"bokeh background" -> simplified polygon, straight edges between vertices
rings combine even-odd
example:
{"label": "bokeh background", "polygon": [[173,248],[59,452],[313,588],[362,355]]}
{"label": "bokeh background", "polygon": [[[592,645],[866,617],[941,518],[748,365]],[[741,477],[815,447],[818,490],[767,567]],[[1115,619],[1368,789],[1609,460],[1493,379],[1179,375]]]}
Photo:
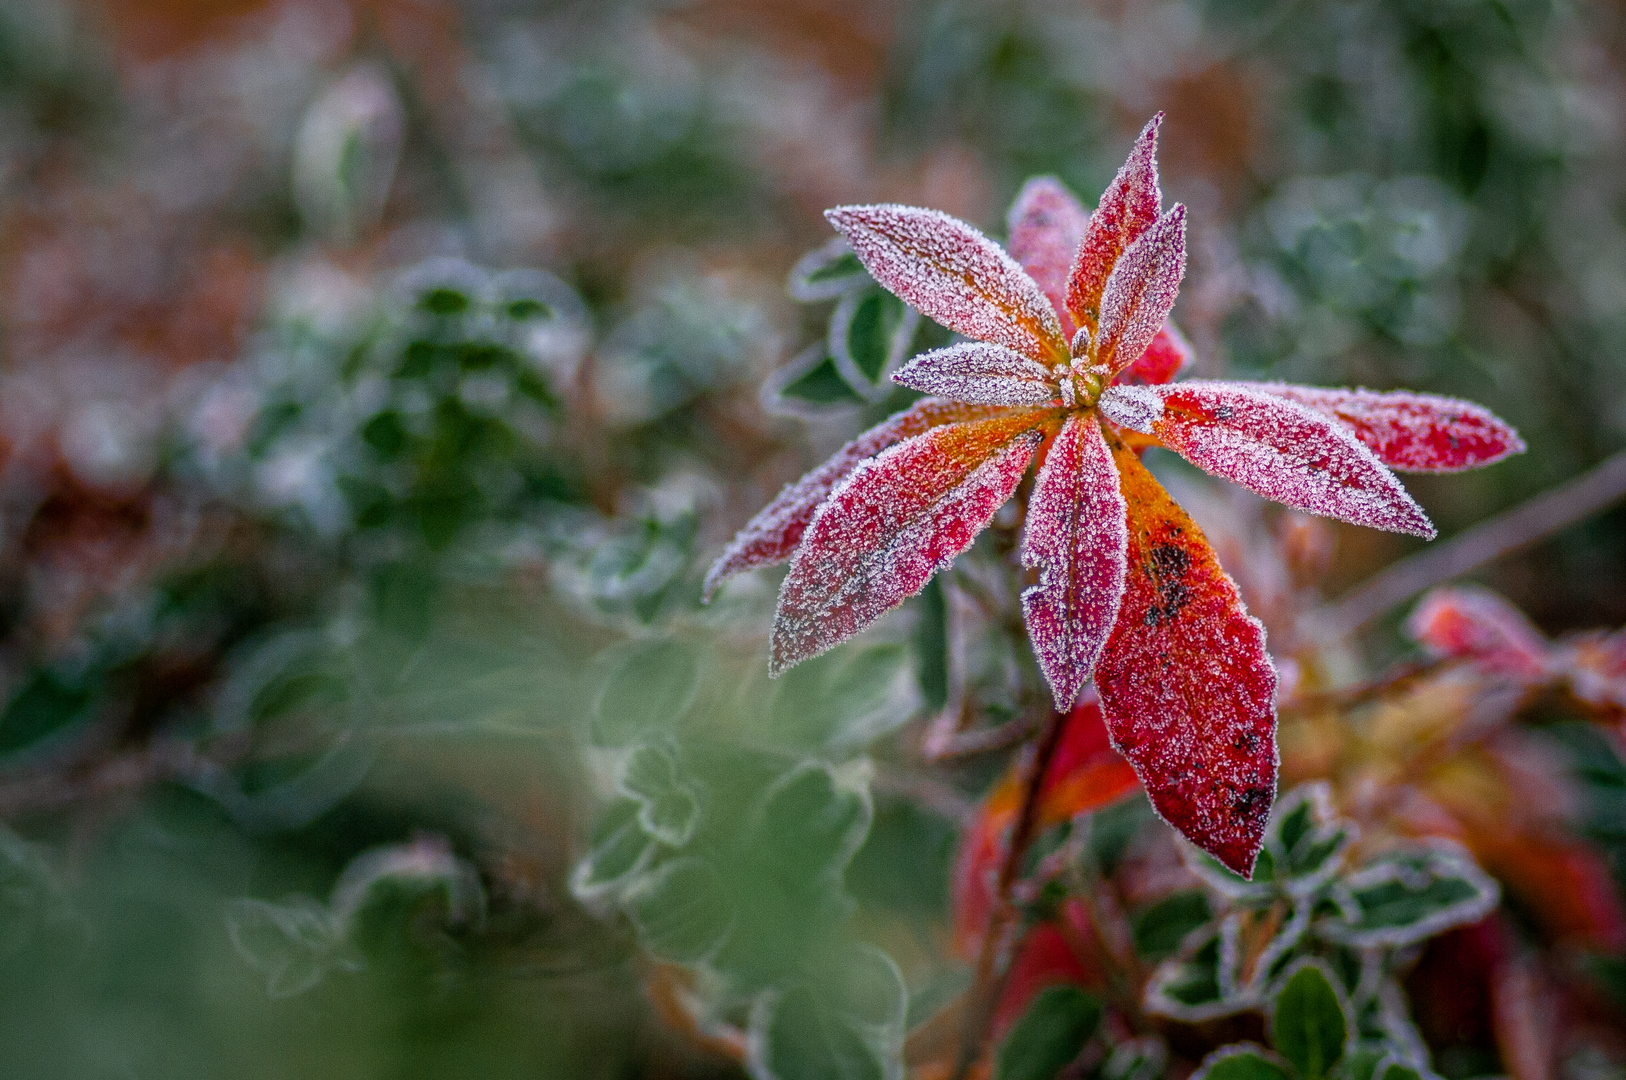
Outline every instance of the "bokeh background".
{"label": "bokeh background", "polygon": [[[914,610],[790,689],[766,682],[764,643],[773,582],[745,583],[702,610],[698,580],[723,541],[783,484],[894,404],[870,365],[825,363],[831,304],[785,289],[796,261],[828,239],[824,207],[882,200],[938,207],[1001,235],[1005,208],[1025,177],[1050,172],[1093,200],[1148,117],[1165,109],[1161,158],[1165,196],[1191,207],[1193,258],[1176,316],[1197,349],[1197,374],[1443,392],[1478,400],[1520,428],[1530,452],[1482,473],[1407,481],[1447,537],[1585,470],[1626,442],[1626,16],[1604,0],[123,0],[4,0],[0,18],[0,815],[9,825],[0,880],[0,1071],[15,1077],[729,1076],[735,1068],[659,1022],[633,932],[568,887],[601,803],[592,756],[623,727],[701,713],[719,758],[706,767],[747,787],[814,745],[837,758],[941,704],[942,676],[913,644],[931,620]],[[939,951],[955,819],[990,771],[941,783],[900,753],[876,766],[874,823],[847,876],[863,928],[900,953]],[[1549,633],[1626,623],[1626,512],[1615,508],[1479,569]],[[1342,527],[1312,587],[1330,599],[1421,545]],[[1405,653],[1393,614],[1348,648],[1352,667]],[[905,317],[883,306],[853,314],[892,329]]]}

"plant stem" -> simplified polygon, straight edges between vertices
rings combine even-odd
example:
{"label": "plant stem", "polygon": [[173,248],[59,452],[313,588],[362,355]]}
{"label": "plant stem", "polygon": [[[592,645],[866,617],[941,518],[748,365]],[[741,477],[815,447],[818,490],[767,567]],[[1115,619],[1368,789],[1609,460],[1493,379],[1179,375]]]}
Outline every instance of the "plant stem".
{"label": "plant stem", "polygon": [[1626,497],[1626,450],[1610,457],[1587,472],[1459,534],[1448,541],[1396,562],[1337,600],[1308,615],[1309,637],[1324,642],[1336,641],[1413,596],[1490,561],[1552,535]]}
{"label": "plant stem", "polygon": [[983,1054],[996,1008],[1004,986],[1007,971],[997,969],[1016,915],[1011,893],[1028,848],[1034,837],[1043,779],[1059,745],[1067,714],[1052,711],[1038,741],[1026,782],[1022,805],[997,879],[994,902],[980,952],[958,1058],[952,1080],[964,1080]]}

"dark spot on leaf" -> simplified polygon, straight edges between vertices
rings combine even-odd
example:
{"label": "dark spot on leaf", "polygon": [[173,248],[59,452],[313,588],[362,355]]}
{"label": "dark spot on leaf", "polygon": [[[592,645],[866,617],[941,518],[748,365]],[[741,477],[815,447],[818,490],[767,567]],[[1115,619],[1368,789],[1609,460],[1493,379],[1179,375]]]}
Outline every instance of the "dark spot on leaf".
{"label": "dark spot on leaf", "polygon": [[1245,818],[1255,817],[1267,811],[1271,800],[1271,788],[1262,785],[1248,788],[1236,796],[1234,807],[1237,814]]}
{"label": "dark spot on leaf", "polygon": [[1153,584],[1156,595],[1144,618],[1145,625],[1154,626],[1160,623],[1173,620],[1190,600],[1190,589],[1183,580],[1190,565],[1190,555],[1183,547],[1170,543],[1154,544],[1148,553],[1144,569]]}
{"label": "dark spot on leaf", "polygon": [[1260,740],[1256,733],[1244,731],[1236,738],[1232,748],[1246,754],[1252,754],[1257,750]]}
{"label": "dark spot on leaf", "polygon": [[1224,421],[1231,419],[1234,414],[1233,408],[1226,405],[1222,405],[1215,408],[1215,420]]}

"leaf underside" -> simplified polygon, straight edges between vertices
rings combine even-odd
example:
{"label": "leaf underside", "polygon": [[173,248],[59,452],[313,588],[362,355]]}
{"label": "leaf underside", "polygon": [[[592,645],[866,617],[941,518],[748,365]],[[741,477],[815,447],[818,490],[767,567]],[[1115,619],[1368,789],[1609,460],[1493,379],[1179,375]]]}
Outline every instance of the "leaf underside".
{"label": "leaf underside", "polygon": [[1126,446],[1117,442],[1112,447],[1128,509],[1128,572],[1120,614],[1095,672],[1103,712],[1116,747],[1131,761],[1157,812],[1186,837],[1240,875],[1248,876],[1261,844],[1276,788],[1275,670],[1265,650],[1263,626],[1246,613],[1235,586],[1221,568],[1202,533]]}

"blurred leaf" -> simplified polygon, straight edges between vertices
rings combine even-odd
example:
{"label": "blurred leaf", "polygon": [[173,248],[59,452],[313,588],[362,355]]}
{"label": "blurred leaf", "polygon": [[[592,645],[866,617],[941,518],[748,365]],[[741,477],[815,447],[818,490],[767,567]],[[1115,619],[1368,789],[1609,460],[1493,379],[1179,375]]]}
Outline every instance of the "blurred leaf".
{"label": "blurred leaf", "polygon": [[643,744],[634,748],[623,761],[618,773],[617,786],[626,795],[640,802],[639,823],[646,832],[668,847],[680,847],[689,841],[701,817],[701,804],[694,786],[682,776],[678,762],[670,752],[659,745]]}
{"label": "blurred leaf", "polygon": [[795,300],[805,303],[813,303],[834,299],[870,280],[867,272],[844,238],[836,237],[821,247],[806,254],[793,267],[787,282],[787,290]]}
{"label": "blurred leaf", "polygon": [[601,745],[621,747],[653,733],[672,730],[691,706],[699,688],[700,670],[698,652],[680,641],[652,640],[619,647],[604,657],[607,674],[593,707],[592,736]]}
{"label": "blurred leaf", "polygon": [[866,400],[890,395],[892,387],[888,377],[906,357],[919,324],[919,313],[888,292],[874,286],[851,291],[844,295],[831,316],[829,350],[837,370],[852,388]]}
{"label": "blurred leaf", "polygon": [[825,981],[822,992],[807,983],[762,995],[750,1016],[750,1065],[753,1076],[782,1080],[901,1080],[903,1030],[906,990],[896,963],[880,951],[865,945],[844,956],[844,973],[837,986]]}
{"label": "blurred leaf", "polygon": [[1339,883],[1343,907],[1354,915],[1329,924],[1324,932],[1330,937],[1362,947],[1384,946],[1393,947],[1419,941],[1454,926],[1474,922],[1496,906],[1500,895],[1496,882],[1474,865],[1467,852],[1439,841],[1430,847],[1413,846],[1385,853]]}
{"label": "blurred leaf", "polygon": [[656,842],[638,821],[642,804],[628,799],[610,810],[596,833],[591,850],[573,869],[570,881],[571,892],[581,901],[590,902],[603,898],[615,898],[643,873],[655,856]]}
{"label": "blurred leaf", "polygon": [[340,926],[325,907],[306,897],[297,897],[281,905],[255,899],[239,899],[229,904],[226,913],[227,930],[234,948],[242,959],[266,978],[268,995],[274,999],[294,996],[313,988],[331,971],[355,972],[361,970],[361,960],[346,946]]}
{"label": "blurred leaf", "polygon": [[910,668],[908,648],[902,644],[854,645],[832,651],[789,670],[779,678],[770,713],[770,729],[791,745],[812,748],[857,746],[868,742],[907,722],[917,709],[919,699]]}
{"label": "blurred leaf", "polygon": [[1260,1048],[1244,1044],[1225,1048],[1210,1055],[1193,1075],[1193,1080],[1295,1080],[1294,1074]]}
{"label": "blurred leaf", "polygon": [[1302,1080],[1320,1080],[1342,1059],[1349,1028],[1345,1006],[1325,968],[1315,962],[1306,962],[1289,976],[1275,999],[1271,1020],[1271,1031],[1275,1048],[1296,1067]]}
{"label": "blurred leaf", "polygon": [[1048,986],[1036,996],[999,1046],[995,1063],[994,1080],[1052,1080],[1067,1064],[1076,1059],[1099,1025],[1102,1009],[1098,1000],[1076,986]]}
{"label": "blurred leaf", "polygon": [[632,884],[623,898],[627,913],[639,931],[641,942],[656,956],[675,963],[694,964],[703,961],[720,948],[734,924],[736,904],[751,902],[748,896],[730,897],[717,871],[706,860],[696,857],[685,857],[665,863]]}
{"label": "blurred leaf", "polygon": [[1136,951],[1148,959],[1159,959],[1175,952],[1190,932],[1212,919],[1212,914],[1206,895],[1199,890],[1184,890],[1170,895],[1137,913],[1133,919],[1132,928]]}

